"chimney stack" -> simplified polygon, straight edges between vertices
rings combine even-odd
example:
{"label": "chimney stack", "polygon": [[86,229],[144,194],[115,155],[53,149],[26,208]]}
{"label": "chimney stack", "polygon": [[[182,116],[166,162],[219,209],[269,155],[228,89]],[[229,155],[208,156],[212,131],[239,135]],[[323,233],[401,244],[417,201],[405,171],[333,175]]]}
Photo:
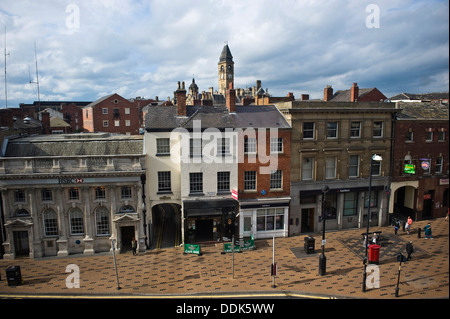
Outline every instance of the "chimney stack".
{"label": "chimney stack", "polygon": [[230,113],[236,113],[236,96],[235,89],[233,89],[233,84],[231,81],[229,84],[229,88],[226,92],[226,105]]}
{"label": "chimney stack", "polygon": [[41,113],[42,118],[41,121],[43,130],[43,134],[49,134],[51,133],[50,128],[50,113],[49,113],[45,111]]}
{"label": "chimney stack", "polygon": [[352,87],[351,90],[351,102],[357,102],[357,101],[359,94],[359,86],[358,88],[357,83],[354,82]]}
{"label": "chimney stack", "polygon": [[178,80],[178,88],[175,92],[175,94],[177,102],[177,116],[187,116],[186,107],[186,93],[184,81],[182,83],[182,87],[180,87],[180,83]]}
{"label": "chimney stack", "polygon": [[309,100],[309,94],[301,94],[301,101],[304,101]]}
{"label": "chimney stack", "polygon": [[333,89],[331,85],[327,85],[325,89],[324,90],[324,95],[323,100],[326,101],[330,101],[333,96]]}

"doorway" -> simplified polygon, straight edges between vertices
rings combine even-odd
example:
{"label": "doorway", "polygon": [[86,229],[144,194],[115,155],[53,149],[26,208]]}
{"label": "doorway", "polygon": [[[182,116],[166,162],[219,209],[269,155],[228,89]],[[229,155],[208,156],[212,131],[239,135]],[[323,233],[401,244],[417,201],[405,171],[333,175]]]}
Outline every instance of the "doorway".
{"label": "doorway", "polygon": [[198,219],[195,221],[196,231],[196,242],[209,241],[213,240],[213,220],[211,219]]}
{"label": "doorway", "polygon": [[121,252],[123,252],[131,250],[131,242],[133,238],[134,236],[135,238],[135,230],[134,226],[123,226],[120,228],[121,232]]}
{"label": "doorway", "polygon": [[434,191],[435,190],[429,190],[424,194],[423,207],[422,219],[428,219],[432,218],[433,214]]}
{"label": "doorway", "polygon": [[313,232],[314,230],[314,217],[315,209],[313,208],[303,208],[301,211],[301,231],[302,233],[307,232]]}
{"label": "doorway", "polygon": [[14,244],[15,250],[15,255],[18,256],[28,256],[30,251],[29,246],[28,231],[13,231]]}

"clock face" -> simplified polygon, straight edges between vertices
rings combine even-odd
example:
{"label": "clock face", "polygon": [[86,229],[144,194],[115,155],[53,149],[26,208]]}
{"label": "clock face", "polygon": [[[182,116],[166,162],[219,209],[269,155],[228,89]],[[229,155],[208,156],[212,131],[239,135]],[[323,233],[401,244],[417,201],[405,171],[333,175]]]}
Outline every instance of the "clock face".
{"label": "clock face", "polygon": [[221,79],[225,78],[224,77],[223,73],[222,75],[221,73]]}
{"label": "clock face", "polygon": [[230,80],[232,78],[232,74],[229,74],[228,77]]}

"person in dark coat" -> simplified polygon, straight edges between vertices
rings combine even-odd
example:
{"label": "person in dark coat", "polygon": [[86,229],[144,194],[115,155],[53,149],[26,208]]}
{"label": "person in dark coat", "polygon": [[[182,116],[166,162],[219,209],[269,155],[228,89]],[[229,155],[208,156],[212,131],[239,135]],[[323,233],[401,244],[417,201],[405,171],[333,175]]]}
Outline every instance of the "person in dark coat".
{"label": "person in dark coat", "polygon": [[411,259],[411,255],[414,251],[414,247],[413,246],[412,241],[409,241],[406,245],[407,259],[406,259],[407,261]]}
{"label": "person in dark coat", "polygon": [[134,256],[136,256],[137,244],[137,242],[133,236],[131,243],[132,245],[132,251]]}

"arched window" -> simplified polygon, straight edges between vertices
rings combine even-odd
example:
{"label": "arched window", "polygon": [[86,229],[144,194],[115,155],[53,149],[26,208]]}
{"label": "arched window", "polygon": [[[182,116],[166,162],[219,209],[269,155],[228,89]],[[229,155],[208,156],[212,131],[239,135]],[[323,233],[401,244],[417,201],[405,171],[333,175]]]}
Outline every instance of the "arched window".
{"label": "arched window", "polygon": [[59,235],[58,234],[58,223],[57,216],[56,212],[52,209],[48,209],[44,212],[43,216],[44,226],[44,235],[48,237],[55,236]]}
{"label": "arched window", "polygon": [[16,212],[16,216],[19,217],[31,216],[30,215],[30,213],[25,209],[20,209]]}
{"label": "arched window", "polygon": [[109,211],[104,207],[101,206],[96,209],[95,215],[96,223],[96,234],[100,236],[110,235],[110,222]]}
{"label": "arched window", "polygon": [[121,207],[118,213],[122,213],[120,214],[127,213],[136,213],[136,210],[132,207],[134,206],[129,205],[125,205]]}
{"label": "arched window", "polygon": [[78,208],[72,208],[69,213],[70,227],[70,231],[71,235],[83,235],[84,233],[84,215],[82,211]]}

